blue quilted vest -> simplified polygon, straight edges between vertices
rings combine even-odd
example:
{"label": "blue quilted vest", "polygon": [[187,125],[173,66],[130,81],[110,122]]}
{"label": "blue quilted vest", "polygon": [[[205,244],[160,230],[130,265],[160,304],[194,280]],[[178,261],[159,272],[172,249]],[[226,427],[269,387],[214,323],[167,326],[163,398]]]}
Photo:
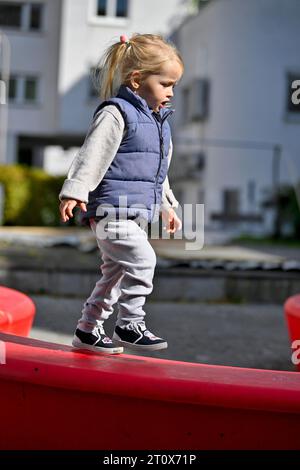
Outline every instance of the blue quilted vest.
{"label": "blue quilted vest", "polygon": [[121,85],[117,95],[101,103],[97,108],[94,115],[105,106],[113,104],[118,107],[124,119],[125,125],[125,131],[122,141],[114,158],[104,177],[96,189],[89,193],[89,201],[87,205],[87,211],[84,215],[85,218],[94,218],[98,219],[114,213],[117,218],[125,217],[130,218],[140,217],[150,222],[158,221],[162,194],[162,184],[167,174],[168,166],[168,155],[171,137],[170,126],[166,120],[169,115],[173,113],[173,109],[161,109],[159,113],[152,112],[144,99],[137,95],[128,87]]}

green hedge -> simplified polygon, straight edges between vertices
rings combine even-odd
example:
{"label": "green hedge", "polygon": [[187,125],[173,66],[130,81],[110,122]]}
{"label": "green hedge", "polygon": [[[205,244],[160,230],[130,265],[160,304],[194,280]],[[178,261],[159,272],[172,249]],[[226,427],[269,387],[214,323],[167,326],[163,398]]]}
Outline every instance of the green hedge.
{"label": "green hedge", "polygon": [[58,195],[61,189],[65,176],[54,177],[37,168],[32,168],[25,165],[0,165],[0,184],[3,184],[5,201],[4,206],[4,225],[44,226],[56,226],[60,225],[59,204]]}

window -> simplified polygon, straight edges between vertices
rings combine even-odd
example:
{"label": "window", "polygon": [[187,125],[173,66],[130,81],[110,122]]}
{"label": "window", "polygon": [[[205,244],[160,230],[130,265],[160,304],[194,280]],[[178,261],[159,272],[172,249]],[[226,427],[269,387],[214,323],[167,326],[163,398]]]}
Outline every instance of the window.
{"label": "window", "polygon": [[127,17],[127,0],[117,0],[116,16],[119,17]]}
{"label": "window", "polygon": [[22,5],[21,3],[17,4],[18,3],[14,4],[5,2],[0,2],[0,25],[5,27],[14,28],[21,28],[22,12]]}
{"label": "window", "polygon": [[288,73],[287,78],[287,91],[288,89],[287,96],[287,112],[290,114],[294,115],[298,113],[300,116],[300,70],[298,74],[294,73]]}
{"label": "window", "polygon": [[11,76],[9,82],[9,100],[15,101],[14,100],[16,99],[17,95],[17,78],[13,76]]}
{"label": "window", "polygon": [[16,104],[35,104],[38,102],[39,80],[37,77],[17,75],[11,75],[9,82],[9,102]]}
{"label": "window", "polygon": [[97,0],[97,15],[100,16],[105,16],[106,14],[107,0]]}
{"label": "window", "polygon": [[32,102],[36,101],[37,95],[37,80],[34,78],[25,78],[25,79],[24,100],[28,102]]}
{"label": "window", "polygon": [[96,17],[96,19],[102,18],[103,19],[108,20],[113,18],[115,20],[117,19],[121,20],[128,17],[128,0],[90,0],[91,4],[91,7],[93,11],[92,15],[92,19]]}
{"label": "window", "polygon": [[42,26],[42,18],[44,5],[41,3],[12,3],[4,2],[0,1],[0,27],[18,29],[22,31],[37,31],[41,30]]}
{"label": "window", "polygon": [[223,213],[227,215],[235,215],[239,214],[239,190],[230,190],[228,189],[223,191]]}
{"label": "window", "polygon": [[30,18],[29,29],[32,30],[39,30],[41,29],[42,19],[42,11],[43,5],[41,4],[31,4],[30,14]]}
{"label": "window", "polygon": [[208,84],[207,80],[201,79],[194,79],[191,85],[189,97],[188,107],[189,119],[193,121],[201,120],[206,118],[208,113]]}
{"label": "window", "polygon": [[187,86],[182,90],[182,92],[184,115],[183,120],[184,118],[185,123],[193,121],[199,121],[204,120],[208,117],[209,95],[209,84],[208,80],[204,79],[196,78]]}

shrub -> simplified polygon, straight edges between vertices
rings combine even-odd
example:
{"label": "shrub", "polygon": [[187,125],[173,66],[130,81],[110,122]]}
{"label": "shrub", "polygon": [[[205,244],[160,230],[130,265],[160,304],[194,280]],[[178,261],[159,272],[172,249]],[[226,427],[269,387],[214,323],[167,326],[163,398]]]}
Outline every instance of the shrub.
{"label": "shrub", "polygon": [[59,203],[58,196],[64,180],[65,176],[52,176],[40,169],[36,168],[32,168],[25,165],[0,165],[0,182],[3,186],[4,192],[4,225],[46,226],[56,226],[61,225],[58,207]]}

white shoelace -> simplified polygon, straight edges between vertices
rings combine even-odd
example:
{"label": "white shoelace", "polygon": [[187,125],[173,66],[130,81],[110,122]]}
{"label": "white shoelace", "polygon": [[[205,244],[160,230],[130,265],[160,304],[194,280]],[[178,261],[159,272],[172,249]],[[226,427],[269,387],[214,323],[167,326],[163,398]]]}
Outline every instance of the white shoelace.
{"label": "white shoelace", "polygon": [[141,323],[131,322],[126,326],[127,329],[135,331],[139,333],[139,334],[143,333],[142,334],[150,339],[154,340],[155,339],[162,339],[156,336],[146,328],[146,326],[144,322]]}
{"label": "white shoelace", "polygon": [[102,335],[106,335],[103,325],[102,323],[100,326],[98,326],[96,331],[100,333]]}
{"label": "white shoelace", "polygon": [[[147,330],[145,325],[144,323],[130,322],[127,326],[126,324],[126,329],[135,331],[139,333],[141,332],[145,332]],[[140,327],[140,331],[139,329]]]}
{"label": "white shoelace", "polygon": [[[101,340],[103,344],[104,343],[109,344],[107,343],[112,343],[112,341],[106,334],[102,323],[101,325],[97,327],[94,333],[98,338],[98,339],[95,344],[96,344]],[[104,338],[101,338],[101,335],[104,335]]]}

